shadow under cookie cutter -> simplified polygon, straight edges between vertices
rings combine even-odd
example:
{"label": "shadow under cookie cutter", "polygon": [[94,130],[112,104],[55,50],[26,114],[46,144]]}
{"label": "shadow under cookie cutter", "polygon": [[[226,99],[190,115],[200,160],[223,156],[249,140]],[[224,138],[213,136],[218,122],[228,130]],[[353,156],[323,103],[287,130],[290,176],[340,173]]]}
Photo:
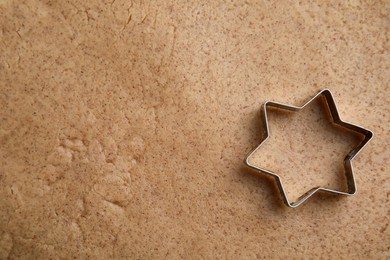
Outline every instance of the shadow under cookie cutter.
{"label": "shadow under cookie cutter", "polygon": [[[332,94],[329,89],[324,89],[313,97],[302,106],[294,106],[271,101],[266,101],[262,107],[261,111],[261,115],[263,131],[263,139],[260,143],[245,159],[244,163],[251,168],[255,170],[271,176],[275,179],[283,200],[288,207],[295,208],[299,206],[318,191],[322,191],[336,194],[347,195],[354,195],[357,191],[355,179],[352,165],[352,161],[367,144],[373,136],[373,133],[369,130],[361,127],[341,120]],[[357,147],[356,147],[344,158],[344,165],[348,188],[347,192],[329,189],[330,188],[317,187],[313,188],[300,197],[294,202],[290,202],[288,198],[279,175],[270,171],[256,166],[250,163],[249,159],[262,145],[269,137],[269,130],[267,112],[267,107],[273,107],[286,110],[294,111],[298,111],[304,108],[314,100],[321,96],[323,96],[330,111],[332,123],[361,134],[364,135],[364,138]]]}

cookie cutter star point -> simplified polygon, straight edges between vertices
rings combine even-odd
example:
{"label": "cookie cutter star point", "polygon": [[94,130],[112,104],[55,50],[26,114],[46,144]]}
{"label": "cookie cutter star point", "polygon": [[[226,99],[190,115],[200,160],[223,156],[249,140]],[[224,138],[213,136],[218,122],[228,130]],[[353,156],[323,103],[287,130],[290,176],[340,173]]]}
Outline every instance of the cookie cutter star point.
{"label": "cookie cutter star point", "polygon": [[[373,132],[357,125],[341,120],[332,92],[328,89],[323,89],[301,106],[289,105],[272,101],[266,101],[261,108],[261,118],[263,133],[262,141],[245,157],[244,164],[249,167],[257,171],[268,175],[274,178],[278,187],[284,203],[291,208],[295,208],[299,206],[316,193],[320,191],[343,195],[354,195],[357,191],[354,173],[352,165],[352,161],[373,137]],[[344,191],[335,190],[323,187],[314,187],[301,196],[293,203],[289,200],[281,179],[279,175],[273,172],[257,166],[253,164],[249,160],[269,137],[269,127],[268,122],[267,107],[272,107],[284,110],[294,111],[298,111],[303,109],[320,96],[323,96],[329,109],[331,120],[333,124],[337,125],[350,130],[353,132],[361,134],[365,138],[357,146],[348,153],[344,160],[344,166],[348,190]]]}

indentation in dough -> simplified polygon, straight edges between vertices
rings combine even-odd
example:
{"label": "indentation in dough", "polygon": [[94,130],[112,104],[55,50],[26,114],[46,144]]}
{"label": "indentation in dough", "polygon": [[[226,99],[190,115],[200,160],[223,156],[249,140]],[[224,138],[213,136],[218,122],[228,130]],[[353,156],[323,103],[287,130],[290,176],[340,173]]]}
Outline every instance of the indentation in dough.
{"label": "indentation in dough", "polygon": [[104,153],[106,158],[106,162],[111,163],[114,161],[117,155],[118,148],[116,143],[114,139],[111,137],[109,137],[104,140]]}
{"label": "indentation in dough", "polygon": [[24,205],[24,200],[22,195],[20,191],[19,190],[18,186],[16,184],[12,184],[12,186],[10,188],[10,192],[13,198],[15,199],[16,203],[18,206],[19,207]]}
{"label": "indentation in dough", "polygon": [[128,159],[131,159],[130,162],[124,157],[122,156],[117,156],[115,160],[115,164],[116,168],[120,171],[127,172],[135,165],[133,163],[134,159],[130,158]]}
{"label": "indentation in dough", "polygon": [[130,172],[117,172],[115,173],[111,173],[99,178],[95,184],[93,188],[95,192],[102,196],[104,200],[111,202],[120,206],[125,206],[129,198],[130,192]]}
{"label": "indentation in dough", "polygon": [[25,188],[24,190],[29,197],[42,197],[46,195],[50,190],[50,187],[45,181],[41,180],[35,180],[33,181],[32,181],[30,186],[26,187]]}
{"label": "indentation in dough", "polygon": [[86,150],[86,148],[83,141],[79,139],[71,139],[67,138],[63,140],[62,140],[61,144],[66,150],[66,148],[69,149],[74,152],[80,152]]}
{"label": "indentation in dough", "polygon": [[66,163],[71,163],[75,157],[77,155],[87,150],[85,145],[83,141],[81,139],[73,138],[62,138],[59,145],[53,152],[49,157],[49,162],[56,166],[59,165],[68,164]]}
{"label": "indentation in dough", "polygon": [[143,153],[144,153],[145,147],[144,141],[142,137],[138,136],[136,136],[131,140],[130,145],[131,149],[135,159],[138,160],[139,160]]}
{"label": "indentation in dough", "polygon": [[54,165],[60,165],[70,163],[72,160],[72,154],[71,150],[65,147],[61,146],[58,146],[49,157],[49,162],[50,162]]}
{"label": "indentation in dough", "polygon": [[43,167],[40,174],[40,179],[41,179],[50,185],[51,184],[57,181],[61,176],[61,174],[57,171],[55,166],[51,164],[48,164]]}
{"label": "indentation in dough", "polygon": [[88,147],[88,151],[89,159],[93,162],[102,162],[104,159],[105,161],[105,156],[103,152],[103,148],[99,141],[95,139],[91,141]]}

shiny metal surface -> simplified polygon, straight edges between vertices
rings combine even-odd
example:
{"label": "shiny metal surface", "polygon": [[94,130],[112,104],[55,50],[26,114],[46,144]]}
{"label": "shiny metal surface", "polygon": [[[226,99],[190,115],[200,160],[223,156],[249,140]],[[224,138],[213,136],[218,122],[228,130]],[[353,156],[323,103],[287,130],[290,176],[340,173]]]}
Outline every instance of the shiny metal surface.
{"label": "shiny metal surface", "polygon": [[[357,191],[353,168],[352,165],[352,161],[367,144],[373,136],[373,133],[369,130],[342,120],[341,121],[333,95],[329,89],[324,89],[318,93],[304,104],[301,106],[294,106],[271,101],[266,101],[262,106],[261,111],[263,135],[263,139],[259,145],[245,158],[244,162],[248,167],[265,174],[272,176],[275,180],[280,191],[283,201],[288,207],[295,208],[299,206],[314,194],[319,191],[322,191],[336,194],[347,195],[354,195]],[[288,197],[284,188],[280,177],[278,174],[254,165],[249,162],[249,158],[257,151],[268,138],[270,134],[268,123],[267,111],[267,107],[275,107],[275,108],[293,111],[298,111],[306,107],[314,100],[323,96],[330,111],[332,123],[363,135],[364,137],[360,144],[347,154],[344,160],[344,166],[348,188],[347,192],[320,187],[316,187],[309,190],[296,201],[293,202],[289,201]]]}

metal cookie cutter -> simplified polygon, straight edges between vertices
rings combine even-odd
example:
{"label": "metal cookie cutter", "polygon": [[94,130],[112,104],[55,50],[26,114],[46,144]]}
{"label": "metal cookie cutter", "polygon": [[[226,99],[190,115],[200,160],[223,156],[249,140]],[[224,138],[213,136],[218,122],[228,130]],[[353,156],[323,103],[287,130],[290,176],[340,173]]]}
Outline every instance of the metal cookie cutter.
{"label": "metal cookie cutter", "polygon": [[[270,101],[266,101],[262,107],[261,114],[263,133],[263,139],[259,145],[246,157],[244,163],[248,166],[255,170],[272,176],[275,180],[282,196],[284,203],[291,208],[296,208],[318,191],[323,191],[336,194],[347,195],[354,195],[357,189],[352,165],[352,161],[367,144],[373,136],[373,133],[369,130],[361,127],[341,120],[332,94],[329,89],[324,89],[313,97],[302,106],[294,106]],[[330,111],[332,123],[353,131],[363,135],[364,138],[357,147],[350,151],[344,160],[344,165],[348,188],[348,192],[339,191],[321,187],[315,187],[308,191],[294,202],[290,202],[288,198],[279,175],[270,171],[256,166],[250,163],[249,159],[261,146],[265,142],[269,136],[269,130],[267,114],[267,107],[273,107],[293,111],[298,111],[306,107],[314,100],[321,96],[323,96]]]}

